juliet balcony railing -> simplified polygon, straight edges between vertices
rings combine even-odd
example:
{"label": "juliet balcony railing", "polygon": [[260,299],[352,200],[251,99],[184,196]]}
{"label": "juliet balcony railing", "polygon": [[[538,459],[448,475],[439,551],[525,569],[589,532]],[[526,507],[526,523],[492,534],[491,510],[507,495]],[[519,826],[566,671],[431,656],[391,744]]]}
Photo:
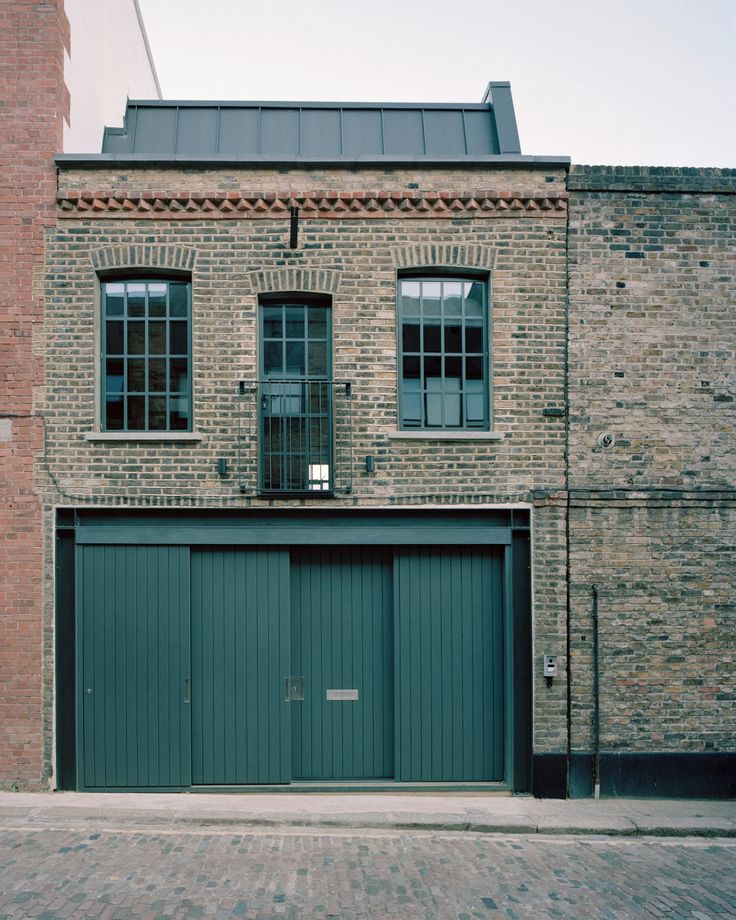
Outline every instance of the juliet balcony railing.
{"label": "juliet balcony railing", "polygon": [[268,378],[252,382],[241,382],[241,394],[247,399],[249,392],[255,396],[257,403],[258,433],[258,489],[261,494],[322,496],[352,491],[352,386],[350,382],[340,381]]}

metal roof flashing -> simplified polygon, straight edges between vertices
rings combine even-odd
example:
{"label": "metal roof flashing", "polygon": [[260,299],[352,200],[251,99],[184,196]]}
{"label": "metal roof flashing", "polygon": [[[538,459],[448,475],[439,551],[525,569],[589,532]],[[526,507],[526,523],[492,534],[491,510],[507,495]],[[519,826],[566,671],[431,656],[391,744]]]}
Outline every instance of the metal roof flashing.
{"label": "metal roof flashing", "polygon": [[534,157],[522,156],[509,82],[490,82],[481,103],[275,102],[128,100],[123,128],[105,127],[101,154],[57,156],[58,167],[151,166],[163,167],[254,166],[296,167],[437,166],[569,166],[569,157]]}
{"label": "metal roof flashing", "polygon": [[422,166],[427,168],[464,167],[551,169],[570,169],[571,157],[498,154],[494,155],[455,157],[403,157],[392,155],[381,156],[323,157],[311,157],[275,156],[266,154],[241,157],[225,155],[196,156],[192,155],[112,154],[61,154],[54,157],[58,169],[88,168],[101,169],[113,167],[134,168],[205,168],[221,167],[244,168],[250,167],[307,169],[329,167],[351,169],[374,167],[413,167]]}

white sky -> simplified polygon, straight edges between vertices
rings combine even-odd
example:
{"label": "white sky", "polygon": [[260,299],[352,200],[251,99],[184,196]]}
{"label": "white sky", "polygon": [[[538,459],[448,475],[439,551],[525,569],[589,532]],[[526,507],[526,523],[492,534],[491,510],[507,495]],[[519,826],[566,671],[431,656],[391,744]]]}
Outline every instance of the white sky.
{"label": "white sky", "polygon": [[165,99],[326,100],[331,101],[478,102],[489,80],[511,81],[523,154],[570,155],[575,163],[736,167],[736,0],[369,0],[139,0]]}

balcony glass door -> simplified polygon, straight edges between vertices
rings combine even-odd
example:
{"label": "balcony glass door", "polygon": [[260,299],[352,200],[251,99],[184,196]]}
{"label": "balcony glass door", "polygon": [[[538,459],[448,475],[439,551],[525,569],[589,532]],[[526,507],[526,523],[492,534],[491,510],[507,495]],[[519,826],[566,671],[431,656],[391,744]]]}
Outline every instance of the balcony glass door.
{"label": "balcony glass door", "polygon": [[330,308],[323,303],[265,303],[261,307],[261,378],[259,385],[261,456],[260,489],[264,492],[331,492],[333,488],[332,433],[332,389],[330,355]]}

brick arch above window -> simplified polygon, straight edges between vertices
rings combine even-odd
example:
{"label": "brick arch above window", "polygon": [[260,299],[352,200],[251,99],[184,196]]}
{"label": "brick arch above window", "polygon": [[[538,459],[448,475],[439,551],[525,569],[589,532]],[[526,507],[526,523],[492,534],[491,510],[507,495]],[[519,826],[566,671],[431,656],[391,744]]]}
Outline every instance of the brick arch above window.
{"label": "brick arch above window", "polygon": [[473,269],[491,272],[495,261],[495,250],[490,247],[476,244],[423,243],[395,249],[393,253],[394,267],[399,270],[425,268],[431,271],[446,268],[460,272],[464,269]]}
{"label": "brick arch above window", "polygon": [[194,268],[197,254],[195,250],[187,247],[150,244],[126,244],[128,245],[110,246],[95,250],[91,254],[91,259],[94,270],[100,272],[134,269],[181,271],[191,273]]}
{"label": "brick arch above window", "polygon": [[327,269],[311,269],[291,267],[272,269],[249,272],[247,276],[250,282],[252,292],[256,294],[267,294],[298,291],[307,293],[334,294],[338,292],[341,276],[339,271]]}

